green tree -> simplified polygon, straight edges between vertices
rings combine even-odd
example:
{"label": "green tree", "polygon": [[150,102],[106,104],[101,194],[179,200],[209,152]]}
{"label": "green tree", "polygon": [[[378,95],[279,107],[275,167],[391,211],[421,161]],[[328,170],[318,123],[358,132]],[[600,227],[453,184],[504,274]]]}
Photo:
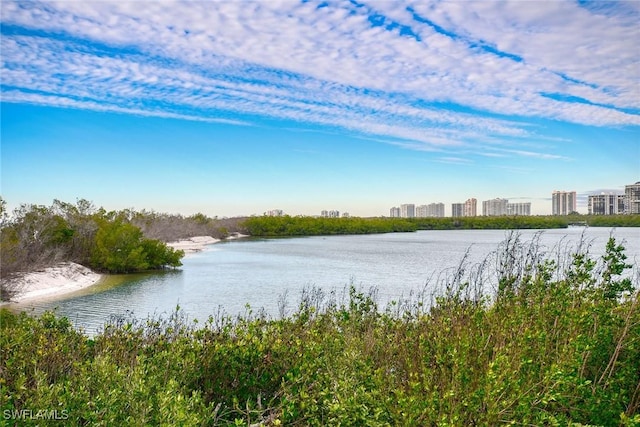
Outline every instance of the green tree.
{"label": "green tree", "polygon": [[95,237],[95,244],[92,251],[91,260],[91,266],[98,270],[107,271],[111,273],[124,273],[149,269],[149,265],[146,258],[142,244],[143,234],[139,228],[125,222],[120,219],[117,219],[112,222],[102,220]]}
{"label": "green tree", "polygon": [[622,278],[618,278],[623,274],[625,270],[634,267],[626,262],[627,256],[624,252],[624,246],[616,243],[614,238],[610,237],[607,243],[605,255],[602,257],[604,264],[604,270],[602,274],[602,285],[603,297],[607,299],[614,299],[618,298],[625,292],[632,292],[634,289],[630,277]]}
{"label": "green tree", "polygon": [[171,248],[159,240],[147,239],[143,239],[141,243],[145,253],[148,266],[151,269],[161,269],[167,267],[178,267],[182,265],[181,259],[184,255],[184,251]]}
{"label": "green tree", "polygon": [[177,267],[182,265],[180,260],[184,255],[184,251],[177,251],[156,240],[144,238],[142,231],[137,227],[127,222],[120,216],[111,221],[103,219],[99,221],[99,227],[96,235],[91,257],[91,268],[112,273],[125,273],[170,267]]}

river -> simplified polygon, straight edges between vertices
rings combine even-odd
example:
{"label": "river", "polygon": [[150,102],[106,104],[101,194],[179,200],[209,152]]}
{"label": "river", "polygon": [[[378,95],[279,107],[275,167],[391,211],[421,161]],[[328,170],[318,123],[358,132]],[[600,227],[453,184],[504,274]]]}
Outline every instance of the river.
{"label": "river", "polygon": [[[313,288],[341,296],[351,284],[363,292],[375,287],[380,307],[422,291],[429,293],[438,280],[455,270],[467,252],[466,265],[473,266],[487,258],[505,239],[509,232],[502,230],[456,230],[452,231],[421,231],[413,233],[237,240],[210,245],[204,251],[184,257],[182,268],[176,271],[115,277],[100,284],[60,299],[36,301],[17,307],[38,313],[48,310],[55,310],[92,335],[112,316],[143,318],[171,313],[178,305],[188,319],[204,321],[211,315],[223,313],[234,316],[251,310],[255,313],[262,309],[267,315],[275,317],[295,311],[303,291]],[[553,253],[559,247],[574,247],[581,239],[591,245],[590,252],[596,257],[602,254],[607,240],[611,234],[626,246],[627,261],[637,266],[640,259],[640,228],[578,228],[519,231],[522,241],[531,241],[538,232],[541,250]]]}

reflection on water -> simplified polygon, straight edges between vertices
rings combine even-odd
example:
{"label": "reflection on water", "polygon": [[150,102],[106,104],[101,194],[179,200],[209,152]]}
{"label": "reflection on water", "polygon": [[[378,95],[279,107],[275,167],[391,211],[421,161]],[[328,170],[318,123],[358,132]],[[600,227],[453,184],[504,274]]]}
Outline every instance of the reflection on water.
{"label": "reflection on water", "polygon": [[[466,253],[469,266],[482,262],[505,238],[507,232],[500,230],[461,230],[457,231],[428,231],[374,235],[317,237],[283,239],[234,241],[212,245],[205,251],[185,257],[182,269],[157,273],[111,276],[94,286],[56,300],[43,300],[12,307],[40,312],[54,309],[91,335],[113,315],[142,318],[172,313],[178,305],[189,318],[203,321],[221,310],[231,315],[245,313],[248,304],[255,309],[263,308],[270,315],[277,317],[279,300],[287,294],[289,312],[296,308],[302,289],[314,286],[327,290],[342,290],[351,284],[363,290],[376,286],[381,305],[427,288],[444,272],[455,268]],[[603,228],[571,228],[559,230],[545,230],[540,239],[543,250],[552,251],[559,245],[570,247],[580,241],[583,232],[594,256],[601,254],[612,230]],[[629,261],[637,266],[640,258],[640,228],[621,228],[612,231],[619,241],[625,240]],[[523,241],[530,240],[537,231],[521,231]]]}

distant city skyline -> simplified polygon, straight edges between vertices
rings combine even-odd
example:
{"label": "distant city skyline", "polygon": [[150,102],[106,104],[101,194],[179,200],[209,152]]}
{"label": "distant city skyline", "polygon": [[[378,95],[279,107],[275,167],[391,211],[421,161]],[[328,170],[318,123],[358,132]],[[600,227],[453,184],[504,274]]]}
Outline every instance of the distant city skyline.
{"label": "distant city skyline", "polygon": [[446,217],[451,215],[451,204],[504,198],[513,203],[531,203],[531,215],[551,215],[553,190],[576,191],[576,211],[587,214],[589,195],[612,192],[623,194],[627,185],[640,180],[640,101],[638,91],[640,2],[552,2],[360,1],[356,2],[288,1],[154,2],[150,8],[131,1],[61,2],[8,0],[0,2],[2,63],[0,89],[0,193],[11,211],[23,203],[50,205],[54,199],[72,202],[81,197],[109,210],[132,208],[190,215],[198,212],[214,217],[260,215],[276,208],[292,215],[318,215],[324,210],[347,212],[352,216],[387,216],[391,205],[444,203]]}
{"label": "distant city skyline", "polygon": [[[455,202],[450,204],[450,210],[445,210],[442,202],[418,205],[414,203],[391,207],[389,211],[389,217],[453,217],[519,215],[534,215],[531,210],[531,202],[520,202],[510,203],[508,198],[498,198],[483,200],[481,214],[477,210],[477,199],[471,197],[464,202]],[[624,186],[624,191],[603,191],[587,194],[587,212],[581,213],[594,214],[640,214],[640,181]],[[541,215],[566,215],[576,212],[580,213],[577,207],[577,191],[554,190],[549,198],[551,213]],[[596,200],[600,207],[594,208]],[[410,212],[414,212],[413,216]]]}

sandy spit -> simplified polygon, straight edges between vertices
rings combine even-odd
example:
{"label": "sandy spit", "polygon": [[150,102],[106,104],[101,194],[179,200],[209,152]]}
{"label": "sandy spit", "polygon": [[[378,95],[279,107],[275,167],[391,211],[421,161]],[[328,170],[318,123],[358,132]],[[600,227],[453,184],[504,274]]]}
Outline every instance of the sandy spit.
{"label": "sandy spit", "polygon": [[[53,297],[76,291],[94,285],[102,279],[103,275],[94,272],[88,268],[73,262],[65,262],[52,267],[46,268],[40,271],[31,272],[23,275],[13,281],[19,292],[9,303],[20,303],[32,300]],[[3,302],[0,304],[7,304],[7,302]]]}
{"label": "sandy spit", "polygon": [[[88,268],[73,262],[66,262],[42,270],[25,274],[13,281],[20,292],[9,302],[0,302],[1,305],[26,302],[38,299],[55,297],[80,290],[98,283],[105,276],[94,272]],[[185,254],[194,253],[204,250],[207,246],[221,241],[210,236],[198,236],[166,244],[172,248],[184,250]],[[224,240],[230,240],[247,237],[241,234],[234,234]]]}
{"label": "sandy spit", "polygon": [[[175,249],[184,250],[185,254],[199,252],[205,249],[206,246],[222,241],[219,239],[217,239],[210,236],[197,236],[186,239],[181,240],[174,242],[170,242],[166,245]],[[231,235],[223,240],[231,240],[243,238],[248,236],[242,234],[236,233]]]}

